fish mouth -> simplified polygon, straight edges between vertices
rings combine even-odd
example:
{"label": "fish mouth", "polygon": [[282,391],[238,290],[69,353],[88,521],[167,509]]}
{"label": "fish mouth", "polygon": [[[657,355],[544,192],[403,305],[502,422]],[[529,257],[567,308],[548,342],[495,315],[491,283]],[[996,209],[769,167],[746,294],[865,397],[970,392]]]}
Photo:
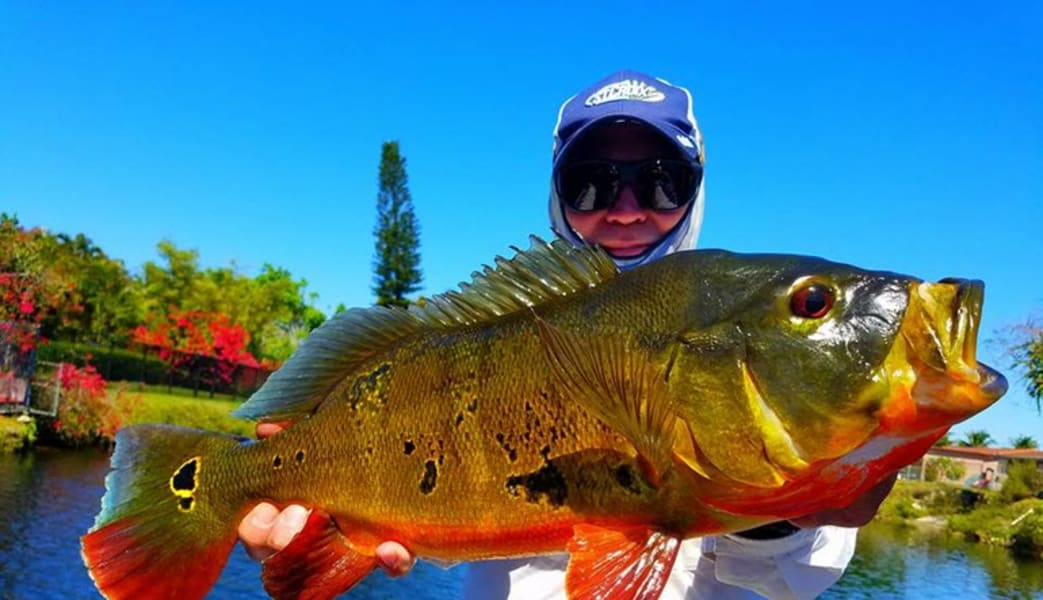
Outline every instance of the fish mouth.
{"label": "fish mouth", "polygon": [[905,341],[907,358],[916,372],[916,383],[911,392],[919,407],[943,412],[960,420],[977,412],[999,399],[1008,389],[1006,378],[996,370],[977,361],[977,347],[984,295],[984,283],[979,280],[947,278],[936,283],[916,282],[910,284],[908,309],[901,327],[901,337]]}
{"label": "fish mouth", "polygon": [[981,388],[986,395],[998,399],[1006,393],[1008,389],[1008,383],[1006,377],[994,369],[979,362],[978,367],[981,378]]}

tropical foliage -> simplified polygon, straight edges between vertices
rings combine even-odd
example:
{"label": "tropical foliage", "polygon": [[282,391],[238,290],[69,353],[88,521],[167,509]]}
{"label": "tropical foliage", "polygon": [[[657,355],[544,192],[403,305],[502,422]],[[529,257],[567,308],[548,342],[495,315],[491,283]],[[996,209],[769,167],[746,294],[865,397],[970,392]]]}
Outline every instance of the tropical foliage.
{"label": "tropical foliage", "polygon": [[[180,369],[178,382],[191,381],[194,386],[244,391],[241,386],[228,386],[234,373],[253,368],[248,385],[257,386],[267,371],[277,366],[324,317],[305,292],[306,282],[294,279],[287,270],[266,264],[256,276],[248,276],[234,267],[200,268],[195,250],[182,250],[167,240],[158,244],[160,260],[147,263],[140,274],[131,274],[121,261],[113,259],[83,234],[52,233],[40,228],[26,228],[13,216],[0,213],[0,342],[22,357],[34,355],[62,363],[51,376],[58,378],[62,399],[57,414],[40,432],[42,439],[69,445],[93,444],[110,440],[120,422],[108,396],[101,369],[127,379],[145,375],[159,355],[169,373]],[[105,358],[92,365],[94,349]]]}
{"label": "tropical foliage", "polygon": [[1043,492],[1043,471],[1038,468],[1035,461],[1029,460],[1013,460],[1009,465],[1000,493],[1000,498],[1007,503],[1035,497]]}
{"label": "tropical foliage", "polygon": [[[115,349],[140,340],[140,327],[156,329],[158,323],[176,322],[186,314],[209,315],[207,320],[234,329],[246,345],[234,348],[238,359],[275,364],[286,359],[307,333],[326,318],[313,304],[315,296],[306,294],[307,281],[295,279],[285,270],[266,263],[257,275],[250,277],[234,266],[204,269],[198,265],[198,252],[179,248],[169,240],[158,243],[159,260],[146,262],[140,275],[131,274],[121,261],[111,258],[83,234],[52,234],[40,228],[24,228],[13,215],[0,214],[0,322],[38,325],[41,339],[90,344]],[[25,332],[19,340],[26,347],[38,343],[34,335]],[[231,341],[226,337],[216,341],[227,357]],[[212,337],[209,324],[199,330]],[[19,331],[34,332],[23,327]]]}
{"label": "tropical foliage", "polygon": [[987,447],[994,442],[993,438],[987,431],[981,430],[972,430],[965,433],[964,439],[959,441],[957,445],[964,447]]}
{"label": "tropical foliage", "polygon": [[4,213],[0,215],[0,323],[18,323],[19,327],[8,327],[5,333],[23,353],[29,351],[37,344],[36,327],[27,326],[67,321],[82,308],[74,295],[75,285],[69,273],[70,268],[59,259],[59,245],[56,239],[39,228],[25,229],[15,218]]}
{"label": "tropical foliage", "polygon": [[1004,344],[1013,360],[1013,367],[1018,370],[1023,377],[1027,392],[1036,400],[1037,410],[1043,410],[1041,403],[1043,399],[1043,328],[1037,321],[1030,319],[1024,323],[1011,328],[1007,332]]}
{"label": "tropical foliage", "polygon": [[951,481],[958,481],[963,478],[965,471],[965,466],[960,462],[954,460],[948,457],[932,457],[926,461],[924,468],[924,479],[929,482],[944,480]]}
{"label": "tropical foliage", "polygon": [[1021,435],[1011,439],[1010,443],[1012,448],[1021,449],[1037,449],[1039,446],[1035,438],[1029,435]]}
{"label": "tropical foliage", "polygon": [[63,401],[59,404],[57,416],[50,422],[50,428],[46,431],[64,444],[74,446],[91,445],[101,442],[111,442],[120,425],[120,421],[117,410],[108,397],[106,382],[91,365],[81,368],[71,364],[63,363],[58,366],[57,378],[60,383]]}

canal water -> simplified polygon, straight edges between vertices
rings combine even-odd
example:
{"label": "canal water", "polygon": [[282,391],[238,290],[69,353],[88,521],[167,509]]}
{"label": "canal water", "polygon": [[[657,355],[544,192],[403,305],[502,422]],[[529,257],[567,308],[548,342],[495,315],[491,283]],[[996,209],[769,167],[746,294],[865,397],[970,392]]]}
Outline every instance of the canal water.
{"label": "canal water", "polygon": [[[89,599],[98,597],[79,557],[78,537],[89,528],[99,508],[108,456],[98,452],[61,452],[42,449],[25,457],[0,456],[0,599]],[[862,530],[856,557],[839,583],[822,597],[827,599],[936,600],[943,598],[1043,600],[1043,561],[1018,560],[1005,550],[964,543],[914,532],[874,526]],[[392,580],[378,573],[368,578],[345,597],[357,600],[429,600],[458,597],[461,566],[446,570],[421,562],[408,577]],[[210,597],[217,599],[266,599],[259,582],[259,567],[237,548]]]}

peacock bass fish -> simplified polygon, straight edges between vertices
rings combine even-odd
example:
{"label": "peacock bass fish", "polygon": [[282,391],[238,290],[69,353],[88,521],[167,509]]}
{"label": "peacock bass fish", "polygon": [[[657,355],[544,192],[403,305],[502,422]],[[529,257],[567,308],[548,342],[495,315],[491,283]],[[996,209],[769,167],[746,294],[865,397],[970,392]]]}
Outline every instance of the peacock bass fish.
{"label": "peacock bass fish", "polygon": [[221,434],[149,423],[119,431],[100,515],[82,541],[83,558],[96,585],[107,598],[202,598],[216,581],[234,544],[238,522],[260,500],[313,507],[307,526],[287,547],[263,563],[263,584],[274,598],[329,598],[348,590],[376,567],[375,546],[395,539],[423,559],[454,562],[568,551],[566,587],[568,598],[658,598],[683,538],[730,532],[847,505],[889,474],[921,456],[951,425],[984,409],[1006,392],[1004,377],[975,359],[976,341],[983,297],[982,282],[950,279],[936,283],[799,256],[738,254],[713,250],[683,251],[622,274],[602,250],[534,239],[531,248],[473,275],[473,281],[405,310],[375,307],[346,310],[319,327],[236,413],[245,418],[296,423],[272,438],[254,442]]}

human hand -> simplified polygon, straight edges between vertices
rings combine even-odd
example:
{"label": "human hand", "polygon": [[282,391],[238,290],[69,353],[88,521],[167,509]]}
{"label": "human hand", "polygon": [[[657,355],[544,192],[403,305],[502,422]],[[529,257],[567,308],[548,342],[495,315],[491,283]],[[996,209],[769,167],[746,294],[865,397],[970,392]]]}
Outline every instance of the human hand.
{"label": "human hand", "polygon": [[[281,510],[268,502],[261,502],[250,511],[239,524],[238,534],[249,556],[255,560],[263,561],[288,545],[295,535],[301,531],[305,525],[310,511],[300,505],[291,505]],[[395,542],[385,542],[376,547],[376,555],[382,568],[392,577],[404,575],[411,569],[416,559],[404,546]],[[275,434],[289,426],[288,422],[281,423],[259,423],[256,429],[257,436],[262,439]]]}
{"label": "human hand", "polygon": [[844,508],[826,510],[789,521],[802,528],[810,528],[828,525],[847,527],[860,527],[865,525],[873,519],[880,505],[890,492],[896,482],[898,473],[896,471]]}

